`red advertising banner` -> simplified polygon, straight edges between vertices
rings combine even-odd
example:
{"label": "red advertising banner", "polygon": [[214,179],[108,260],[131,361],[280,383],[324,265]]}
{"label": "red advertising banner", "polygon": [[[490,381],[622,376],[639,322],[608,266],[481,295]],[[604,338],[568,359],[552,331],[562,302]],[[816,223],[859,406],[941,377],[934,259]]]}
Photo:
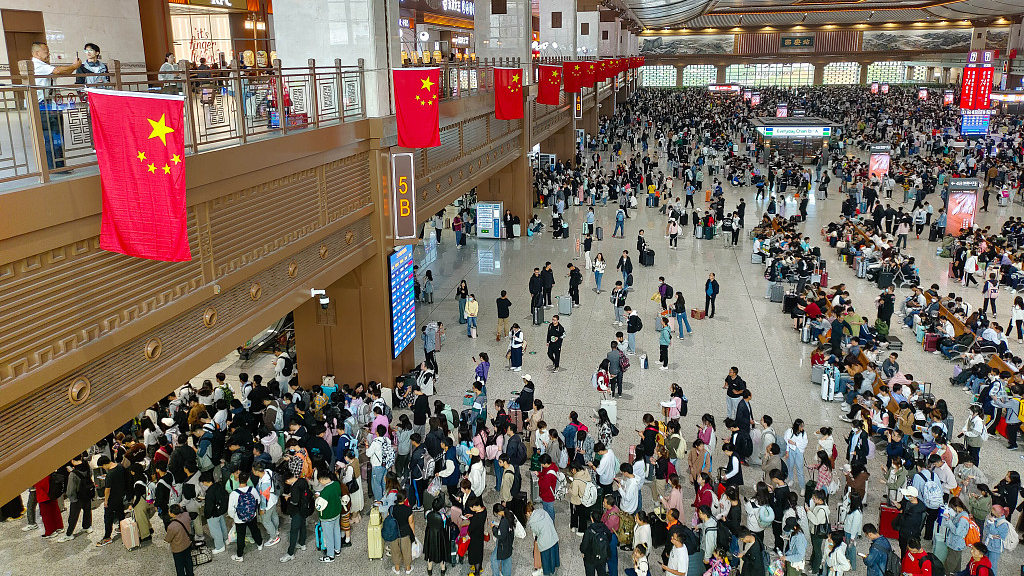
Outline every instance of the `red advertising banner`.
{"label": "red advertising banner", "polygon": [[978,69],[977,80],[977,86],[974,103],[974,109],[979,110],[988,110],[991,104],[990,100],[992,88],[994,68],[990,66],[986,66]]}
{"label": "red advertising banner", "polygon": [[879,91],[879,83],[877,82],[872,82],[870,88],[872,94],[877,94]]}
{"label": "red advertising banner", "polygon": [[980,68],[968,67],[963,70],[961,93],[960,100],[960,107],[966,109],[974,109],[975,100],[978,86],[978,73]]}
{"label": "red advertising banner", "polygon": [[889,172],[890,162],[891,158],[889,153],[872,153],[869,158],[869,175],[878,178],[879,180]]}

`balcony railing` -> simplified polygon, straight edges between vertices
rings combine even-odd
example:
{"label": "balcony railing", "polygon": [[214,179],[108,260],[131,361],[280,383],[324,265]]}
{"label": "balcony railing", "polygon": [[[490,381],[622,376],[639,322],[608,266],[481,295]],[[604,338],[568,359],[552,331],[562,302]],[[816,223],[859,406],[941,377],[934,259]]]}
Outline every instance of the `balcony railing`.
{"label": "balcony railing", "polygon": [[521,60],[517,58],[502,58],[490,59],[482,59],[459,61],[448,61],[437,63],[419,63],[405,62],[403,67],[440,67],[440,94],[442,100],[447,100],[493,92],[494,88],[494,80],[493,69],[497,67],[522,67]]}
{"label": "balcony railing", "polygon": [[[357,67],[344,67],[337,59],[332,66],[318,66],[312,58],[304,68],[282,68],[279,60],[271,67],[256,69],[229,68],[199,71],[186,62],[180,62],[177,70],[165,72],[122,72],[117,61],[109,62],[105,81],[87,85],[92,88],[184,95],[185,99],[185,139],[186,155],[282,135],[292,132],[362,119],[366,117],[362,59]],[[91,125],[85,84],[75,84],[76,75],[34,76],[29,60],[19,63],[20,75],[0,79],[0,190],[47,182],[73,174],[95,173],[96,160],[92,142]]]}

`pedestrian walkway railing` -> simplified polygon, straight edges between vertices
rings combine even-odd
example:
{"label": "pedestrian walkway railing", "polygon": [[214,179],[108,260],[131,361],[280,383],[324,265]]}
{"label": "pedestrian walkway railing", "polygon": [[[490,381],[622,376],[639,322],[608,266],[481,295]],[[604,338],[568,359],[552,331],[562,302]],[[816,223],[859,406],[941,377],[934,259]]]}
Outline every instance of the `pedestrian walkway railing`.
{"label": "pedestrian walkway railing", "polygon": [[492,93],[494,89],[494,78],[493,69],[503,67],[522,67],[521,60],[517,58],[484,58],[468,60],[454,60],[435,63],[423,63],[406,61],[403,68],[418,67],[440,67],[440,93],[442,101],[486,93]]}
{"label": "pedestrian walkway railing", "polygon": [[179,61],[173,71],[122,71],[118,61],[109,62],[107,74],[35,76],[31,61],[20,61],[17,74],[0,78],[0,190],[47,182],[96,165],[86,88],[108,88],[114,90],[182,95],[185,102],[185,143],[187,155],[287,134],[366,118],[363,62],[356,66],[342,66],[339,59],[330,66],[320,66],[311,58],[305,68],[283,68],[278,60],[263,68],[243,68],[199,69],[185,61]]}

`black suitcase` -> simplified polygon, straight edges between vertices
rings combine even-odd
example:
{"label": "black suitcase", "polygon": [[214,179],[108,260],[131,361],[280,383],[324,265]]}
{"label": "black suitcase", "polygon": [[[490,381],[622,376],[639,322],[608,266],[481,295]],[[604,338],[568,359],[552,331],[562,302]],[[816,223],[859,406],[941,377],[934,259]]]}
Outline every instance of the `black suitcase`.
{"label": "black suitcase", "polygon": [[544,323],[544,310],[543,306],[533,307],[533,325],[540,325]]}
{"label": "black suitcase", "polygon": [[653,548],[662,549],[668,542],[668,532],[666,522],[656,515],[651,514],[648,520],[651,528],[651,536]]}
{"label": "black suitcase", "polygon": [[644,259],[646,263],[645,266],[653,266],[655,262],[655,253],[652,249],[647,249],[644,253]]}
{"label": "black suitcase", "polygon": [[562,237],[566,239],[569,238],[569,231],[568,226],[564,226],[562,230]]}
{"label": "black suitcase", "polygon": [[796,308],[797,300],[797,295],[793,293],[788,293],[784,295],[783,302],[783,313],[786,314],[790,313]]}

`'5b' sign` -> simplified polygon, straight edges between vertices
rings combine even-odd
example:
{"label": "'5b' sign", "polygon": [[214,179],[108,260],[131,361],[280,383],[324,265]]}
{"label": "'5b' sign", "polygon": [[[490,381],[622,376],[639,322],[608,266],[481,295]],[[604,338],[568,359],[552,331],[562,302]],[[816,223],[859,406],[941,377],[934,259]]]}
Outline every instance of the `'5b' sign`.
{"label": "'5b' sign", "polygon": [[396,153],[391,156],[392,170],[392,177],[391,181],[394,212],[394,231],[395,239],[408,239],[417,237],[415,207],[416,203],[415,188],[414,162],[412,153]]}

